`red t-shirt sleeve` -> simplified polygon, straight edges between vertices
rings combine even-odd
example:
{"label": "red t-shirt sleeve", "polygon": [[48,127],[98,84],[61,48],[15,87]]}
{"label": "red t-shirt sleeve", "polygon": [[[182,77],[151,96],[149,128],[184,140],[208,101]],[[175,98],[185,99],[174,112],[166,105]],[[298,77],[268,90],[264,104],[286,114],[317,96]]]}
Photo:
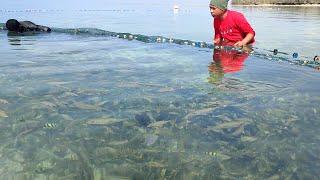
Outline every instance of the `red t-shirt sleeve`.
{"label": "red t-shirt sleeve", "polygon": [[221,22],[216,18],[215,18],[213,23],[215,34],[214,39],[221,38],[222,37],[220,31],[219,27],[220,27]]}
{"label": "red t-shirt sleeve", "polygon": [[239,13],[239,14],[240,15],[236,16],[236,20],[238,28],[246,35],[249,33],[253,34],[254,36],[255,34],[255,32],[244,16],[244,15]]}

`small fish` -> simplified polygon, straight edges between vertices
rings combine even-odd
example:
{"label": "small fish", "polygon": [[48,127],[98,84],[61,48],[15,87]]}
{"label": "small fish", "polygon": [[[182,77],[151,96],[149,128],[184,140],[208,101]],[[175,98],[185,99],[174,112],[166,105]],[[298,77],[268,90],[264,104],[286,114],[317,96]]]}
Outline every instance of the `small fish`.
{"label": "small fish", "polygon": [[159,121],[152,123],[147,126],[147,127],[156,128],[161,128],[169,122],[167,121]]}
{"label": "small fish", "polygon": [[211,107],[209,108],[208,108],[197,110],[192,111],[185,116],[184,119],[191,119],[193,117],[197,116],[206,115],[212,112],[216,109],[215,107]]}
{"label": "small fish", "polygon": [[100,118],[96,118],[87,120],[86,124],[91,125],[111,125],[124,121],[123,119],[119,119],[110,117],[98,117]]}
{"label": "small fish", "polygon": [[56,86],[68,84],[70,82],[58,81],[50,81],[48,82],[47,83],[47,84],[52,85],[56,85]]}
{"label": "small fish", "polygon": [[157,140],[159,136],[158,135],[154,135],[150,134],[152,135],[147,135],[145,141],[145,142],[147,146],[153,145]]}
{"label": "small fish", "polygon": [[67,155],[66,154],[65,158],[71,160],[71,161],[75,161],[79,160],[79,158],[77,154],[75,153],[71,153]]}
{"label": "small fish", "polygon": [[48,101],[45,101],[40,103],[40,107],[47,108],[48,109],[55,108],[57,105],[53,103]]}
{"label": "small fish", "polygon": [[0,99],[0,104],[9,104],[9,102],[8,101],[4,99]]}
{"label": "small fish", "polygon": [[167,165],[161,162],[151,161],[153,162],[149,162],[146,164],[148,167],[157,168],[163,168],[167,167]]}
{"label": "small fish", "polygon": [[74,102],[73,106],[74,104],[74,108],[75,107],[79,109],[86,110],[98,110],[102,108],[97,105],[90,104],[81,102]]}
{"label": "small fish", "polygon": [[212,127],[208,128],[208,130],[216,130],[225,129],[234,128],[238,128],[244,125],[249,123],[249,122],[245,120],[240,119],[236,121],[225,122]]}
{"label": "small fish", "polygon": [[170,87],[164,87],[166,88],[162,88],[158,90],[160,93],[169,92],[175,91],[175,89]]}
{"label": "small fish", "polygon": [[7,113],[4,111],[0,109],[0,118],[3,117],[5,118],[8,117]]}
{"label": "small fish", "polygon": [[205,152],[206,155],[213,156],[213,157],[217,156],[217,152],[209,151],[211,152]]}
{"label": "small fish", "polygon": [[130,141],[126,140],[122,140],[124,141],[113,141],[109,143],[108,144],[112,146],[117,146],[126,144]]}
{"label": "small fish", "polygon": [[160,175],[161,177],[165,177],[166,171],[166,169],[164,167],[161,171]]}
{"label": "small fish", "polygon": [[44,128],[53,128],[57,127],[57,124],[55,123],[45,123],[44,126]]}
{"label": "small fish", "polygon": [[246,136],[242,136],[241,139],[242,142],[253,142],[257,140],[257,138],[256,137]]}
{"label": "small fish", "polygon": [[212,151],[208,152],[205,152],[205,154],[213,157],[223,161],[225,160],[229,160],[231,157],[227,155],[220,153]]}

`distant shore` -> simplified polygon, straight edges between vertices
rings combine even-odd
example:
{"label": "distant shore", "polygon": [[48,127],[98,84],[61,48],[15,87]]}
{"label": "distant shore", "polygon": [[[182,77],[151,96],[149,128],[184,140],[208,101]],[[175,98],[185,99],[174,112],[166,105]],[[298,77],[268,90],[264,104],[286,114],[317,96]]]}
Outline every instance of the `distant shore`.
{"label": "distant shore", "polygon": [[234,6],[257,6],[255,7],[261,6],[265,7],[272,6],[277,6],[284,7],[288,6],[289,7],[293,6],[300,7],[320,7],[320,4],[231,4]]}
{"label": "distant shore", "polygon": [[320,6],[320,1],[318,0],[231,0],[232,2],[232,4],[239,5],[251,5],[268,6]]}

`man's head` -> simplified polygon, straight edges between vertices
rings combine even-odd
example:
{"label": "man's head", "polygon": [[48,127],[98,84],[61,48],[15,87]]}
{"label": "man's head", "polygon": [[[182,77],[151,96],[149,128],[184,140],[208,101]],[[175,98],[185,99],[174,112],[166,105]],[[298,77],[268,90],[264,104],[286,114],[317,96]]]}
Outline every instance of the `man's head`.
{"label": "man's head", "polygon": [[20,24],[17,20],[13,19],[9,19],[6,23],[6,27],[9,31],[13,31],[18,32],[20,28]]}
{"label": "man's head", "polygon": [[228,4],[228,0],[211,0],[209,5],[210,9],[210,12],[213,17],[217,16],[221,16],[227,9]]}

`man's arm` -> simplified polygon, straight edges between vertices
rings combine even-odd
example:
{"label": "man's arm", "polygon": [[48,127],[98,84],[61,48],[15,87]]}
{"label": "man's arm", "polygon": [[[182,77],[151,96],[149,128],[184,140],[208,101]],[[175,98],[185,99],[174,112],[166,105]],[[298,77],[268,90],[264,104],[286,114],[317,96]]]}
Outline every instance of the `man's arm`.
{"label": "man's arm", "polygon": [[254,36],[254,34],[250,33],[248,33],[244,39],[235,43],[234,46],[236,46],[240,47],[245,46],[250,42],[253,40]]}
{"label": "man's arm", "polygon": [[214,23],[213,24],[215,33],[213,43],[215,44],[219,44],[221,41],[221,34],[219,29],[220,25],[220,24],[219,20],[215,18],[214,21]]}
{"label": "man's arm", "polygon": [[255,32],[249,23],[246,19],[243,14],[240,14],[234,18],[236,18],[237,25],[239,29],[240,29],[242,33],[246,34],[246,36],[242,40],[235,43],[234,45],[237,46],[244,46],[250,43],[252,43],[254,42]]}

